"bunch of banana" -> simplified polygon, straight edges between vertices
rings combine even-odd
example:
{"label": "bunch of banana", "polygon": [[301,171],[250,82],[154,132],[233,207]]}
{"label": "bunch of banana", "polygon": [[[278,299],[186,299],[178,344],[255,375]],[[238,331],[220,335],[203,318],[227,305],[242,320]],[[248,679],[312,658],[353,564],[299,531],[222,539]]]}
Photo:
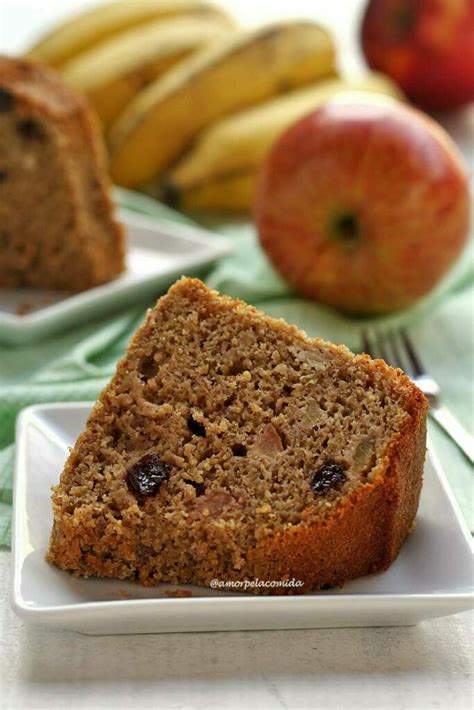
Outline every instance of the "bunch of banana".
{"label": "bunch of banana", "polygon": [[67,61],[111,37],[131,28],[153,21],[167,19],[191,13],[201,13],[202,19],[219,17],[228,18],[228,14],[211,2],[204,0],[117,0],[86,11],[63,23],[36,43],[28,52],[28,57],[42,61],[54,67],[60,67]]}
{"label": "bunch of banana", "polygon": [[318,24],[310,21],[290,21],[268,25],[251,31],[238,30],[227,12],[208,0],[115,0],[83,13],[55,29],[32,48],[28,54],[59,69],[66,82],[85,93],[101,119],[108,140],[111,176],[119,185],[144,188],[175,206],[191,211],[248,211],[251,205],[259,168],[271,145],[287,127],[327,99],[342,91],[367,91],[401,97],[389,79],[373,74],[353,80],[338,80],[334,45],[330,34]]}
{"label": "bunch of banana", "polygon": [[181,155],[200,131],[216,120],[274,96],[317,80],[335,75],[335,50],[330,35],[315,22],[294,21],[266,26],[253,31],[232,33],[184,60],[146,88],[132,101],[112,126],[109,133],[110,163],[112,177],[120,185],[134,187],[160,177]]}
{"label": "bunch of banana", "polygon": [[293,123],[334,95],[343,92],[366,92],[382,94],[402,99],[399,89],[387,78],[374,72],[358,78],[350,80],[337,79],[327,80],[293,92],[233,115],[215,123],[202,133],[193,147],[168,174],[163,182],[161,197],[174,206],[192,211],[245,211],[250,208],[259,168],[273,142]]}
{"label": "bunch of banana", "polygon": [[168,70],[182,59],[197,50],[224,36],[234,25],[226,15],[198,10],[171,20],[151,22],[119,34],[81,53],[61,67],[61,72],[66,82],[85,93],[101,119],[105,131],[141,90]]}

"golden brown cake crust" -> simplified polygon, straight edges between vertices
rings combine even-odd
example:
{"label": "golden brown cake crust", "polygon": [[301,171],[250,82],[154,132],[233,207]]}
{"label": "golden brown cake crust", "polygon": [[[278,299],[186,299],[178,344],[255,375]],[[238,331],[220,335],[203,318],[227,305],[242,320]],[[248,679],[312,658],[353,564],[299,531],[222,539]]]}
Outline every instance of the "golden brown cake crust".
{"label": "golden brown cake crust", "polygon": [[[427,400],[402,373],[364,355],[355,356],[344,347],[311,338],[283,322],[267,317],[242,302],[219,296],[194,279],[182,279],[158,302],[132,340],[110,383],[106,386],[70,456],[53,495],[54,522],[48,560],[76,574],[136,579],[146,586],[161,582],[209,584],[213,580],[301,580],[303,587],[249,588],[249,592],[296,593],[342,583],[367,573],[384,570],[395,559],[413,524],[420,496],[425,450]],[[130,470],[152,452],[171,472],[156,494],[140,498],[127,483]],[[313,475],[330,461],[338,462],[343,484],[318,490],[311,482]]]}
{"label": "golden brown cake crust", "polygon": [[269,542],[265,541],[254,551],[255,576],[264,579],[294,578],[305,581],[304,591],[320,588],[322,578],[324,586],[341,586],[347,581],[367,574],[386,570],[397,557],[404,541],[411,531],[418,507],[422,483],[422,475],[426,446],[426,403],[422,394],[414,389],[412,397],[412,412],[413,418],[390,446],[386,456],[384,477],[350,498],[334,515],[322,524],[317,524],[288,533]]}
{"label": "golden brown cake crust", "polygon": [[105,152],[97,120],[83,97],[65,86],[54,71],[38,63],[2,56],[0,60],[0,215],[0,284],[10,286],[26,285],[78,291],[109,281],[124,269],[124,239],[122,227],[114,220],[109,181],[107,177]]}
{"label": "golden brown cake crust", "polygon": [[77,93],[71,91],[61,80],[58,75],[44,64],[25,59],[0,56],[0,74],[2,81],[2,88],[10,91],[17,96],[32,104],[39,105],[44,113],[49,113],[52,118],[74,115],[78,111],[88,111],[86,101]]}

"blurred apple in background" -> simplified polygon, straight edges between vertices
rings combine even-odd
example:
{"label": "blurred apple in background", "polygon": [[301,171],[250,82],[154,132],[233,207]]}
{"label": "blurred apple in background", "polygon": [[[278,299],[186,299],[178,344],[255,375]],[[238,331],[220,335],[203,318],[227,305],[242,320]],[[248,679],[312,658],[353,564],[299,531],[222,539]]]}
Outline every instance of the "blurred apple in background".
{"label": "blurred apple in background", "polygon": [[254,207],[255,219],[262,245],[277,269],[302,295],[353,313],[382,313],[408,306],[433,288],[458,257],[467,239],[469,222],[469,196],[466,177],[459,153],[449,137],[439,125],[419,111],[387,98],[358,97],[354,94],[332,100],[295,124],[274,145],[263,168]]}
{"label": "blurred apple in background", "polygon": [[395,80],[413,102],[426,109],[452,109],[474,101],[474,0],[370,0],[362,22],[362,45],[365,56],[370,66],[387,74]]}

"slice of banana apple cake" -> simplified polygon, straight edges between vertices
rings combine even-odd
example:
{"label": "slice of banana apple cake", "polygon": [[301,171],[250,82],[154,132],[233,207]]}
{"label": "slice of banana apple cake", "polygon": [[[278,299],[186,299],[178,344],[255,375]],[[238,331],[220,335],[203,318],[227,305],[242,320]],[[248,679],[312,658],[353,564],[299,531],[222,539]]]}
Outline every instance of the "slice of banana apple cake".
{"label": "slice of banana apple cake", "polygon": [[105,387],[69,457],[53,496],[54,522],[48,555],[49,561],[76,574],[135,579],[148,586],[161,582],[209,584],[212,579],[282,581],[295,578],[302,587],[256,587],[253,591],[307,591],[329,585],[339,585],[352,578],[386,568],[395,558],[416,517],[425,452],[426,400],[417,388],[400,372],[379,361],[319,339],[311,339],[294,327],[266,316],[242,302],[218,295],[195,279],[182,278],[158,302],[132,340],[110,383]]}
{"label": "slice of banana apple cake", "polygon": [[0,56],[0,286],[31,286],[70,291],[80,291],[111,280],[124,269],[124,246],[122,228],[114,219],[106,172],[105,153],[97,122],[84,98],[64,85],[55,71],[31,61]]}

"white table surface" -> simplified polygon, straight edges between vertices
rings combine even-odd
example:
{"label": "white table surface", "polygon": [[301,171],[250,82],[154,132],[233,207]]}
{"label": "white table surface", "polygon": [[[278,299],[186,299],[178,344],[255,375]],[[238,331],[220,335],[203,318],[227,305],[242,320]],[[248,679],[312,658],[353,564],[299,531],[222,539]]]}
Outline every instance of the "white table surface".
{"label": "white table surface", "polygon": [[[172,709],[279,708],[372,709],[417,710],[429,709],[472,710],[474,699],[472,679],[474,612],[428,622],[415,627],[181,634],[93,637],[26,626],[10,610],[10,552],[0,550],[0,706],[2,710],[36,708],[88,708]],[[297,15],[316,16],[336,30],[344,69],[351,72],[361,67],[354,31],[363,1],[355,0],[223,0],[247,24],[269,18]],[[0,50],[18,52],[43,28],[75,7],[86,4],[83,0],[0,0]],[[451,118],[448,126],[463,149],[472,159],[472,140],[469,135],[472,112]]]}
{"label": "white table surface", "polygon": [[230,708],[267,710],[283,708],[339,710],[371,709],[418,710],[430,709],[471,710],[473,701],[471,671],[474,613],[467,613],[410,627],[143,635],[94,637],[24,625],[10,610],[8,601],[10,568],[9,553],[0,551],[2,670],[1,707],[5,709],[64,708],[93,710],[97,708],[208,710]]}

